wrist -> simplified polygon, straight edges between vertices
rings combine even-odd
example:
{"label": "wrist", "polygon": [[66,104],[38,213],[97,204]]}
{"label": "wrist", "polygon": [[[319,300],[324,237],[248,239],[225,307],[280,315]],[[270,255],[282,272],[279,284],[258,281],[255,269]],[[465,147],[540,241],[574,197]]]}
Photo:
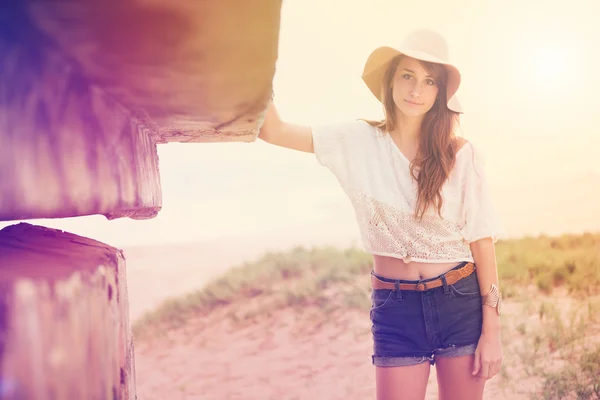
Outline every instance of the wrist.
{"label": "wrist", "polygon": [[501,326],[500,317],[494,308],[489,306],[483,305],[483,315],[482,332],[489,333],[499,333]]}
{"label": "wrist", "polygon": [[499,334],[501,330],[501,328],[500,324],[483,324],[482,329],[482,334]]}

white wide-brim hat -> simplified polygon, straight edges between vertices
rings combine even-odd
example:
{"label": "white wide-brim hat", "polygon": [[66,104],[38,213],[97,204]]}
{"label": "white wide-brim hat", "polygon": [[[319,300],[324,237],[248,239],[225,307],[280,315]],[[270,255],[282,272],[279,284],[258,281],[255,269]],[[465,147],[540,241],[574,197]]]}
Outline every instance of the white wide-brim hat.
{"label": "white wide-brim hat", "polygon": [[420,29],[410,33],[398,47],[383,46],[376,49],[371,53],[366,62],[362,76],[363,80],[371,91],[379,101],[382,101],[383,89],[383,79],[389,64],[397,55],[402,54],[420,60],[428,62],[437,63],[443,65],[447,71],[447,83],[446,87],[447,97],[447,107],[451,110],[456,112],[463,113],[462,108],[457,98],[456,93],[460,85],[461,80],[461,76],[458,68],[449,61],[449,53],[448,46],[445,39],[437,32],[425,29]]}

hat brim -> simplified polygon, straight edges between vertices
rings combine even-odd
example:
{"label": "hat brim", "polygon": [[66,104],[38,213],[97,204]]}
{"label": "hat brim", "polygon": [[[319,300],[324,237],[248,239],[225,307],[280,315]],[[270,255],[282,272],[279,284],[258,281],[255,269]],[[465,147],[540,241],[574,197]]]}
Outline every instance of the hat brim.
{"label": "hat brim", "polygon": [[428,53],[420,51],[408,49],[397,49],[387,46],[383,46],[374,50],[367,59],[362,75],[362,79],[373,94],[381,102],[383,89],[382,85],[384,76],[390,62],[397,56],[401,54],[423,61],[441,64],[446,68],[448,74],[446,87],[447,97],[447,107],[451,110],[459,113],[463,112],[456,95],[458,89],[461,81],[461,75],[457,67]]}

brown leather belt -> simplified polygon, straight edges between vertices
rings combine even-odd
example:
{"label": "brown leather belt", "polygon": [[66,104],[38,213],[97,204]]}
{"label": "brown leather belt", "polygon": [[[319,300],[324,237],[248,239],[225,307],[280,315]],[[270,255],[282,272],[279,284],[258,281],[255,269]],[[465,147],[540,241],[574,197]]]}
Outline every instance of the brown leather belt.
{"label": "brown leather belt", "polygon": [[[449,271],[443,275],[448,285],[454,284],[460,280],[472,274],[475,270],[475,265],[471,262],[459,269]],[[407,290],[424,291],[443,286],[443,283],[441,277],[430,281],[413,284],[407,283],[399,283],[400,290]],[[372,274],[371,277],[372,289],[396,289],[396,284],[393,282],[385,282],[380,280]]]}

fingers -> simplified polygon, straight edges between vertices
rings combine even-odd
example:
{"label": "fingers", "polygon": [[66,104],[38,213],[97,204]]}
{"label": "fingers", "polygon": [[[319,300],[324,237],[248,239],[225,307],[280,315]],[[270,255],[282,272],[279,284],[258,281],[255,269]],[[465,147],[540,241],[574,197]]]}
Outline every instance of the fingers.
{"label": "fingers", "polygon": [[500,372],[501,365],[501,361],[496,361],[494,362],[486,360],[482,360],[480,363],[481,367],[480,368],[480,373],[477,379],[482,379],[489,380]]}
{"label": "fingers", "polygon": [[486,380],[490,378],[491,376],[489,375],[490,371],[490,363],[485,361],[483,361],[482,364],[480,376],[480,379],[484,379]]}
{"label": "fingers", "polygon": [[490,378],[500,373],[501,369],[501,361],[496,361],[493,365],[493,367],[490,372]]}
{"label": "fingers", "polygon": [[487,360],[485,353],[483,356],[478,346],[474,355],[474,362],[472,374],[474,376],[478,379],[483,379],[487,380],[491,378],[500,372],[502,361],[502,356],[496,357],[491,357],[487,354]]}
{"label": "fingers", "polygon": [[472,374],[473,376],[477,376],[479,374],[481,366],[481,357],[479,352],[478,349],[475,353],[474,358],[474,366]]}

